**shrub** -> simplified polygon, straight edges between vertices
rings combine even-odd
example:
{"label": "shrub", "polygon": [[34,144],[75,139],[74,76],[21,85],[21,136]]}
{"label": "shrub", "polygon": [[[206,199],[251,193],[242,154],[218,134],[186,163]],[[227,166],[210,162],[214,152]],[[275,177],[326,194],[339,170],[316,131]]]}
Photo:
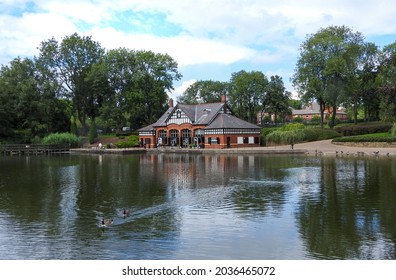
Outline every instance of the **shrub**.
{"label": "shrub", "polygon": [[270,142],[278,144],[293,144],[304,141],[305,137],[304,130],[300,129],[296,129],[296,130],[283,131],[279,130],[273,132],[267,135],[267,139],[266,137],[267,142]]}
{"label": "shrub", "polygon": [[79,143],[79,137],[73,134],[69,133],[53,133],[43,138],[43,144],[58,145],[67,145],[73,147],[77,147]]}
{"label": "shrub", "polygon": [[292,121],[294,123],[303,123],[304,121],[304,119],[300,116],[295,117]]}
{"label": "shrub", "polygon": [[361,124],[357,125],[347,126],[336,127],[335,130],[344,136],[350,136],[368,134],[387,132],[392,128],[392,123],[379,123],[375,123]]}
{"label": "shrub", "polygon": [[303,129],[305,128],[304,124],[300,123],[290,123],[285,125],[280,128],[281,131],[291,131],[296,130]]}
{"label": "shrub", "polygon": [[390,131],[390,132],[392,136],[396,136],[396,123],[394,123]]}
{"label": "shrub", "polygon": [[267,142],[267,135],[279,129],[280,128],[274,127],[270,127],[272,128],[262,128],[260,131],[260,142],[262,146],[266,146]]}
{"label": "shrub", "polygon": [[321,120],[321,117],[316,115],[314,117],[313,115],[310,121],[310,124],[315,125],[316,125],[320,124]]}
{"label": "shrub", "polygon": [[118,148],[128,148],[139,147],[139,137],[135,135],[132,135],[127,138],[127,141],[119,142],[120,143],[115,143],[115,146]]}
{"label": "shrub", "polygon": [[396,142],[396,136],[393,136],[389,133],[379,133],[377,134],[351,136],[341,137],[333,139],[333,142],[388,142],[386,143]]}
{"label": "shrub", "polygon": [[334,130],[329,128],[305,128],[304,131],[306,141],[310,142],[311,141],[316,141],[328,139],[331,139],[342,136],[341,135],[341,134]]}

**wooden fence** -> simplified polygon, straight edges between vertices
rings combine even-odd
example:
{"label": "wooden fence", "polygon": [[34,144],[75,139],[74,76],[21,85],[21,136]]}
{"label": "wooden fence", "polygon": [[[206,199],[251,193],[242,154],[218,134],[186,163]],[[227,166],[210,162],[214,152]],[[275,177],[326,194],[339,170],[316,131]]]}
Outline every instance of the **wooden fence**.
{"label": "wooden fence", "polygon": [[70,146],[64,145],[52,145],[32,144],[7,144],[3,145],[0,145],[0,150],[1,154],[8,155],[32,155],[45,154],[62,153],[69,152],[70,150]]}

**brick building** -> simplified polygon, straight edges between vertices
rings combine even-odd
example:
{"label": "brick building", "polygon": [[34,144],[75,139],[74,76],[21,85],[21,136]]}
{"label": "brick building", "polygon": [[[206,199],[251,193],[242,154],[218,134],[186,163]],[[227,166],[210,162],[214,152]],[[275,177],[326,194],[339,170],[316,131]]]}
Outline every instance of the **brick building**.
{"label": "brick building", "polygon": [[159,146],[175,146],[188,147],[193,146],[203,148],[225,148],[252,147],[260,145],[260,127],[235,117],[226,103],[225,95],[220,102],[216,103],[197,104],[191,105],[181,104],[173,105],[173,100],[169,99],[169,109],[153,124],[138,130],[140,143],[148,148],[153,148]]}

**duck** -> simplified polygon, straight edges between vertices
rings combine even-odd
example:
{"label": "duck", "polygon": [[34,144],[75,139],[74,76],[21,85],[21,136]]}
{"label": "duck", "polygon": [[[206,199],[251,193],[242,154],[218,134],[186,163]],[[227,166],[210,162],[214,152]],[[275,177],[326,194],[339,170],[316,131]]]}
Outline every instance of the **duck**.
{"label": "duck", "polygon": [[107,227],[113,224],[113,219],[105,219],[103,218],[101,222],[102,227]]}
{"label": "duck", "polygon": [[123,217],[125,218],[130,215],[130,211],[126,209],[124,209],[123,212]]}

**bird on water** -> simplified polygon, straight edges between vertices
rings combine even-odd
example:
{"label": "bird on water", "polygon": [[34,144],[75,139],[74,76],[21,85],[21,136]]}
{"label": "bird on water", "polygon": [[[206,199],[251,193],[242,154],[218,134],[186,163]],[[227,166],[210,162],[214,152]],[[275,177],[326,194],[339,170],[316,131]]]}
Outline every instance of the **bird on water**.
{"label": "bird on water", "polygon": [[123,212],[123,217],[125,218],[130,215],[130,211],[126,209],[124,209]]}
{"label": "bird on water", "polygon": [[105,219],[103,218],[101,222],[101,223],[103,227],[107,227],[113,224],[113,219]]}

